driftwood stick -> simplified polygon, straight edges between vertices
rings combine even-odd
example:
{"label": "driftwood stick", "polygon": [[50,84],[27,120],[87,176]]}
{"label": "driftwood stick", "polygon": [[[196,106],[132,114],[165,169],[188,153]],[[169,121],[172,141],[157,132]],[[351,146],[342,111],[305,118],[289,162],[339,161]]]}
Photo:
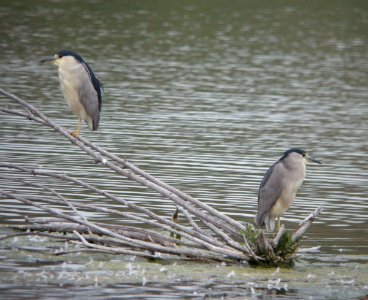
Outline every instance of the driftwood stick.
{"label": "driftwood stick", "polygon": [[1,190],[0,189],[0,193],[8,197],[36,207],[40,209],[48,212],[51,214],[67,220],[76,223],[84,225],[89,226],[93,229],[99,231],[103,234],[116,238],[120,239],[133,247],[138,247],[141,245],[137,242],[129,238],[124,237],[107,229],[98,226],[88,221],[83,220],[62,212],[60,210],[42,205],[28,199],[28,198],[18,195]]}
{"label": "driftwood stick", "polygon": [[[116,254],[116,252],[110,251],[106,251],[101,249],[85,248],[78,248],[80,249],[70,250],[59,250],[52,253],[53,255],[58,256],[72,254],[76,253],[79,254],[83,252],[94,253],[101,253],[112,254]],[[157,259],[159,258],[153,255],[151,256],[153,257],[149,257],[150,254],[146,253],[137,252],[137,254],[136,256],[144,257],[145,258]],[[79,237],[78,240],[80,240]]]}
{"label": "driftwood stick", "polygon": [[292,235],[292,241],[295,242],[296,242],[300,240],[316,218],[322,211],[323,209],[323,205],[322,205],[319,207],[306,218],[301,223],[302,226]]}
{"label": "driftwood stick", "polygon": [[216,227],[211,224],[207,224],[207,225],[215,234],[219,236],[225,241],[227,245],[244,253],[248,253],[248,249],[247,249],[236,242],[227,235],[227,234],[220,230]]}
{"label": "driftwood stick", "polygon": [[[139,178],[141,178],[130,172],[128,171],[124,174],[120,174],[123,175],[130,179]],[[32,116],[31,118],[34,120],[38,121],[43,124],[48,125],[47,123],[40,119]],[[201,213],[203,218],[204,214],[204,213],[201,212],[193,208],[192,207],[192,212],[197,215]],[[237,231],[235,231],[226,225],[223,224],[223,226],[227,226],[227,228],[226,229],[234,234],[237,234]],[[210,222],[216,222],[216,219],[211,217],[208,215],[207,215],[210,220]],[[17,113],[17,114],[28,118],[29,116],[25,114]],[[102,163],[107,164],[107,163],[106,159],[102,158],[101,161]],[[183,204],[184,202],[180,199],[179,199],[184,207],[189,207],[189,205]],[[88,148],[82,147],[82,150],[86,150]],[[171,194],[173,193],[170,193],[167,196],[169,199]],[[147,184],[142,184],[147,186],[149,187]],[[99,160],[95,157],[96,160],[98,161]],[[217,225],[221,224],[217,222]],[[155,190],[154,188],[150,187],[152,189]],[[116,169],[115,171],[119,173]],[[175,196],[174,194],[173,197]],[[175,199],[177,198],[176,196]],[[0,90],[1,92],[1,88]]]}
{"label": "driftwood stick", "polygon": [[[46,122],[40,118],[35,116],[29,112],[27,113],[19,111],[12,109],[4,108],[0,107],[0,112],[4,112],[8,114],[18,116],[23,117],[29,120],[32,120],[38,123],[48,126]],[[26,108],[25,108],[26,110],[28,109]]]}
{"label": "driftwood stick", "polygon": [[[102,235],[102,232],[92,229],[87,226],[69,222],[61,221],[63,222],[53,222],[49,224],[39,224],[35,223],[22,225],[12,225],[7,227],[20,230],[29,230],[32,232],[52,232],[73,233],[74,230],[79,232],[81,234],[89,234]],[[176,247],[176,240],[174,239],[168,238],[157,233],[152,232],[140,228],[136,228],[131,226],[114,226],[103,224],[98,223],[99,226],[107,228],[124,236],[134,239],[145,241],[152,241],[159,244],[169,247]],[[98,242],[102,243],[108,243],[121,244],[126,245],[126,243],[123,243],[116,239],[109,239],[105,238]],[[196,247],[196,244],[188,243],[183,242],[182,244],[191,247]],[[95,239],[94,242],[97,242]]]}
{"label": "driftwood stick", "polygon": [[[125,170],[108,161],[101,153],[96,153],[90,148],[80,141],[82,140],[88,142],[85,138],[77,139],[70,134],[65,129],[49,120],[45,115],[28,103],[12,94],[0,89],[0,93],[22,105],[33,114],[45,121],[46,125],[52,128],[60,133],[70,140],[70,142],[76,145],[96,160],[119,174],[124,176],[141,184],[142,185],[147,187],[174,201],[176,204],[185,208],[196,215],[200,218],[221,228],[241,238],[241,236],[238,232],[238,229],[245,229],[243,225],[228,217],[217,212],[209,206],[204,204],[203,203],[188,196],[183,195],[186,200],[184,200],[172,191],[168,190],[161,185],[157,184],[158,180],[157,180],[151,176],[149,180],[130,171]],[[209,211],[213,214],[219,215],[221,219],[225,220],[227,222],[220,222],[215,218],[209,217],[211,216],[195,208],[187,203],[188,200],[195,203]],[[175,189],[174,190],[180,194],[181,192]],[[89,145],[93,144],[88,141]],[[235,228],[230,225],[235,225]],[[98,147],[94,145],[95,149]],[[132,164],[129,165],[134,168]],[[125,167],[127,164],[125,161]],[[155,181],[150,181],[152,179]]]}
{"label": "driftwood stick", "polygon": [[[95,224],[103,226],[108,229],[112,229],[120,234],[129,238],[137,238],[137,236],[131,234],[138,231],[146,237],[140,240],[157,242],[161,241],[160,244],[171,247],[175,244],[183,245],[194,248],[204,249],[208,249],[207,243],[199,239],[191,237],[191,235],[181,233],[182,235],[196,243],[190,243],[185,240],[177,240],[148,230],[137,228],[134,230],[124,230],[124,226],[115,226],[104,224]],[[52,222],[51,224],[39,226],[33,225],[24,225],[23,229],[27,229],[45,231],[43,230],[54,231],[69,232],[76,230],[83,232],[86,230],[90,230],[96,234],[103,235],[103,231],[91,229],[89,226],[80,225],[72,223],[56,224],[56,228],[54,224],[58,222]],[[124,216],[128,216],[128,219],[133,219],[133,215],[110,209],[79,203],[75,205],[81,208],[88,209],[95,211],[119,215]],[[39,201],[52,204],[57,204],[61,202],[45,198],[29,196],[26,198],[32,201]],[[151,225],[161,227],[166,230],[171,229],[164,225],[157,223],[138,217],[137,220]],[[18,228],[23,227],[20,224]],[[119,231],[121,228],[123,232]],[[173,231],[179,233],[179,231]]]}
{"label": "driftwood stick", "polygon": [[[53,189],[44,185],[36,183],[31,183],[21,179],[12,178],[12,181],[15,181],[20,182],[26,185],[41,189],[43,189],[49,192],[53,195],[55,195],[59,200],[60,198],[61,202],[65,204],[72,209],[72,211],[82,219],[82,220],[87,221],[87,219],[75,208],[73,204],[65,199],[61,194],[57,192]],[[4,176],[0,176],[1,179],[8,179],[8,178]]]}
{"label": "driftwood stick", "polygon": [[[41,232],[38,230],[48,230],[58,232],[62,232],[73,233],[73,229],[81,233],[89,233],[85,226],[72,223],[67,225],[63,224],[58,229],[56,224],[52,226],[28,225],[18,225],[8,226],[8,228],[23,230],[30,230],[32,231],[23,232],[12,234],[5,235],[0,237],[0,241],[3,240],[23,236],[39,236],[58,240],[63,241],[80,241],[80,239],[76,237],[70,235],[58,234],[53,234]],[[100,237],[93,235],[84,238],[90,242],[106,245],[124,245],[126,244],[117,239],[112,238]]]}
{"label": "driftwood stick", "polygon": [[[67,220],[88,226],[96,230],[100,230],[103,234],[119,239],[128,243],[134,248],[140,248],[159,252],[172,254],[177,255],[185,255],[191,257],[200,257],[208,259],[219,259],[218,255],[206,254],[202,252],[196,250],[188,249],[178,249],[166,247],[147,242],[134,240],[123,236],[109,230],[96,225],[90,222],[86,222],[84,221],[61,212],[59,210],[41,205],[33,202],[29,200],[22,196],[17,195],[4,191],[0,190],[0,194],[2,194],[6,196],[17,200],[27,204],[32,205],[40,209]],[[246,260],[247,256],[237,250],[217,247],[212,245],[208,245],[208,250],[212,251],[219,254],[228,256],[230,259]]]}
{"label": "driftwood stick", "polygon": [[[34,175],[47,176],[63,180],[67,180],[113,200],[114,200],[136,210],[144,213],[151,218],[156,219],[159,223],[136,216],[113,210],[100,207],[96,207],[92,205],[88,207],[93,210],[97,210],[103,212],[111,213],[123,216],[163,228],[175,234],[179,234],[188,239],[207,247],[209,243],[221,247],[215,240],[195,231],[190,230],[183,226],[161,217],[144,208],[134,204],[132,204],[122,198],[114,196],[112,194],[102,191],[87,183],[64,174],[60,175],[48,170],[34,169],[28,169],[17,165],[0,163],[0,167],[13,168]],[[165,224],[169,226],[162,225],[161,223]],[[83,205],[79,204],[77,205],[81,206]],[[179,229],[182,232],[178,232]]]}
{"label": "driftwood stick", "polygon": [[245,230],[245,226],[240,223],[213,208],[206,204],[194,198],[171,186],[165,183],[151,175],[142,170],[125,159],[122,159],[119,157],[92,143],[87,139],[81,136],[80,139],[84,144],[88,146],[109,158],[130,169],[148,180],[169,191],[175,194],[181,198],[191,203],[208,212],[214,216],[230,224],[239,230]]}
{"label": "driftwood stick", "polygon": [[259,234],[258,241],[258,251],[259,255],[264,255],[269,256],[271,253],[273,256],[274,252],[273,249],[270,243],[266,238],[264,233],[262,229]]}
{"label": "driftwood stick", "polygon": [[193,229],[202,234],[207,235],[206,231],[200,228],[197,224],[193,219],[192,217],[185,209],[181,208],[179,210],[184,214],[189,223],[193,228]]}
{"label": "driftwood stick", "polygon": [[[143,213],[149,217],[165,224],[169,225],[171,227],[163,226],[159,223],[154,223],[150,220],[135,215],[101,207],[89,206],[92,210],[96,210],[102,212],[117,214],[124,217],[128,219],[132,219],[140,222],[144,222],[153,225],[161,227],[166,230],[170,231],[172,227],[176,227],[180,230],[186,232],[191,235],[196,234],[185,227],[180,225],[176,226],[177,224],[170,221],[157,215],[146,209],[134,204],[132,204],[126,200],[120,197],[117,197],[109,193],[102,191],[91,185],[81,180],[76,179],[65,174],[58,174],[48,170],[38,169],[28,169],[17,165],[5,163],[0,163],[0,167],[13,168],[33,175],[46,176],[51,177],[62,180],[66,180],[90,190],[108,198],[118,202],[127,206],[128,207]],[[33,183],[26,183],[25,181],[18,179],[11,179],[30,185]],[[180,233],[178,231],[174,231],[175,235]],[[77,204],[81,207],[83,207],[83,204]]]}
{"label": "driftwood stick", "polygon": [[246,239],[244,235],[243,234],[244,240],[243,238],[245,247],[246,248],[248,253],[250,253],[250,255],[252,258],[252,259],[256,261],[263,260],[263,258],[260,258],[262,257],[256,255],[250,246],[247,239]]}
{"label": "driftwood stick", "polygon": [[272,247],[275,248],[276,248],[280,240],[280,239],[284,233],[285,232],[285,228],[284,224],[282,224],[274,239],[271,242]]}
{"label": "driftwood stick", "polygon": [[105,252],[110,252],[110,253],[127,255],[138,256],[142,256],[146,258],[152,258],[150,259],[156,258],[156,256],[148,253],[138,251],[134,251],[126,249],[114,247],[108,247],[96,244],[93,244],[89,242],[80,234],[76,231],[72,232],[79,237],[78,238],[82,241],[83,245],[87,247]]}
{"label": "driftwood stick", "polygon": [[[12,234],[8,234],[0,236],[0,241],[12,238],[23,236],[39,236],[43,237],[52,238],[63,240],[66,240],[73,239],[73,237],[68,237],[61,235],[56,235],[40,232],[35,232],[29,231],[31,232],[21,232]],[[22,226],[18,228],[21,230],[27,230],[29,229],[25,226],[27,225],[19,225]],[[17,227],[14,228],[18,229]]]}
{"label": "driftwood stick", "polygon": [[[322,206],[318,208],[303,221],[300,228],[292,235],[291,242],[288,235],[284,250],[280,240],[286,231],[283,225],[274,238],[267,238],[262,230],[248,231],[248,224],[244,225],[204,203],[169,185],[142,170],[127,160],[109,152],[83,137],[75,138],[67,130],[51,121],[40,111],[24,100],[12,94],[0,89],[0,93],[20,105],[23,111],[0,107],[0,112],[21,117],[51,128],[63,136],[102,166],[112,170],[117,174],[148,188],[173,201],[189,222],[190,227],[182,226],[176,219],[170,220],[125,199],[99,189],[93,185],[63,173],[58,173],[48,170],[27,168],[13,164],[0,162],[0,167],[16,170],[34,176],[44,176],[56,180],[66,181],[100,196],[114,201],[125,206],[134,212],[129,213],[106,208],[98,205],[89,205],[70,201],[52,187],[22,179],[6,178],[6,180],[14,180],[35,188],[43,193],[36,196],[24,196],[13,191],[0,190],[0,198],[10,198],[35,207],[63,220],[68,220],[60,223],[54,222],[44,224],[32,223],[28,223],[23,228],[41,231],[45,230],[59,232],[66,226],[70,226],[66,232],[73,233],[73,236],[57,236],[62,241],[72,241],[84,246],[81,250],[109,253],[117,253],[142,256],[149,258],[156,258],[163,254],[168,256],[175,255],[198,259],[208,259],[220,261],[245,260],[257,264],[263,262],[267,265],[277,264],[281,261],[289,262],[293,259],[298,242],[302,237],[322,210]],[[183,237],[181,240],[170,238],[164,234],[141,228],[133,228],[129,226],[116,226],[93,222],[84,217],[83,211],[94,211],[114,215],[131,220],[141,222]],[[203,229],[195,222],[194,218],[199,220],[207,228]],[[52,207],[56,204],[63,206],[61,210]],[[42,236],[44,232],[38,232],[34,234]],[[104,236],[99,238],[96,234]]]}

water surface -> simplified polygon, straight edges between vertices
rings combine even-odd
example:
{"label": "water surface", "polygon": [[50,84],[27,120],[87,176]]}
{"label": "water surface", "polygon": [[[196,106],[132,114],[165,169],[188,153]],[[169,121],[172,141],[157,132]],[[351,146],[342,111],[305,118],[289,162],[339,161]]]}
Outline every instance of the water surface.
{"label": "water surface", "polygon": [[[302,147],[323,161],[323,165],[309,165],[306,179],[292,207],[283,217],[287,228],[294,229],[308,213],[323,203],[326,208],[302,244],[306,246],[322,245],[320,252],[327,255],[344,254],[364,255],[368,253],[367,200],[368,171],[367,106],[367,69],[368,3],[364,1],[345,2],[339,1],[278,3],[233,1],[229,3],[202,1],[171,2],[95,1],[80,3],[65,1],[35,1],[29,2],[3,1],[0,5],[0,86],[30,102],[59,124],[73,131],[77,120],[66,107],[59,88],[56,68],[38,63],[40,58],[51,55],[61,49],[69,49],[79,52],[91,66],[105,87],[104,101],[100,129],[92,135],[85,125],[81,133],[94,142],[131,161],[150,173],[240,221],[251,221],[256,211],[259,182],[269,166],[291,147]],[[52,131],[16,117],[0,114],[0,160],[4,161],[65,171],[167,216],[174,210],[172,202],[124,179],[118,179],[110,172],[97,165]],[[40,215],[37,211],[11,200],[1,199],[0,223],[20,223],[26,215]],[[102,200],[73,187],[61,185],[58,190],[73,200],[96,202]],[[10,179],[0,179],[0,187],[20,188]],[[120,222],[102,214],[93,214],[94,219]],[[6,99],[1,97],[1,105],[14,105]],[[9,177],[7,170],[0,170],[0,175]]]}

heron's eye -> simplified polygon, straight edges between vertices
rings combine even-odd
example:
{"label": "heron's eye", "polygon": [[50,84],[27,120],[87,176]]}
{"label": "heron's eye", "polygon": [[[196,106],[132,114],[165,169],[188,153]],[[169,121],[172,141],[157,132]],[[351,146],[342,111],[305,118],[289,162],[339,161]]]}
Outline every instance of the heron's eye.
{"label": "heron's eye", "polygon": [[305,157],[306,155],[306,153],[303,153],[302,156]]}

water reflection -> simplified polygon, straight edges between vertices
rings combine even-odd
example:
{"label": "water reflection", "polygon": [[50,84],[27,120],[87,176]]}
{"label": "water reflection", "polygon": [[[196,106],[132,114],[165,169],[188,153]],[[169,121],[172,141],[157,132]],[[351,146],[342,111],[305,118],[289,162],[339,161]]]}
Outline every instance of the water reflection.
{"label": "water reflection", "polygon": [[[38,59],[64,48],[80,51],[106,85],[100,131],[92,135],[84,128],[83,133],[95,142],[132,161],[150,173],[208,203],[239,220],[252,220],[256,207],[256,197],[259,183],[265,171],[286,149],[296,146],[306,148],[325,163],[320,167],[310,166],[307,178],[291,210],[285,214],[287,226],[292,229],[314,208],[324,203],[325,211],[312,231],[306,244],[322,243],[326,252],[348,251],[365,254],[368,248],[367,231],[367,129],[366,30],[363,25],[368,16],[365,2],[319,4],[318,8],[299,3],[284,6],[274,3],[249,5],[237,0],[231,5],[194,2],[154,4],[147,1],[141,2],[116,1],[66,4],[62,1],[40,2],[23,2],[5,1],[0,7],[2,21],[0,69],[1,86],[28,100],[64,127],[74,128],[75,120],[67,110],[58,87],[56,70],[38,65]],[[91,180],[101,187],[168,215],[172,212],[172,203],[126,181],[114,179],[112,174],[98,166],[91,165],[89,159],[49,130],[6,115],[0,115],[0,160],[60,170]],[[23,211],[33,215],[32,209],[11,201],[1,200],[1,223],[21,220]],[[97,201],[94,195],[85,195],[78,189],[65,186],[60,189],[81,201]],[[20,189],[13,181],[1,180],[0,185]],[[7,171],[1,170],[1,175],[8,175]]]}

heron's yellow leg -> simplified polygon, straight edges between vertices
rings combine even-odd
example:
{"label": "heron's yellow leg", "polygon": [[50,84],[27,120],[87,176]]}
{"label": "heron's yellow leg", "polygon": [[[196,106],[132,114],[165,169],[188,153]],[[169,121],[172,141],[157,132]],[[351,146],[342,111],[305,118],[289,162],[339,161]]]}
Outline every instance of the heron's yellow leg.
{"label": "heron's yellow leg", "polygon": [[75,137],[76,138],[78,138],[80,134],[81,126],[81,119],[82,118],[78,117],[78,121],[77,128],[75,131],[71,132],[71,135]]}
{"label": "heron's yellow leg", "polygon": [[277,224],[277,228],[276,228],[277,230],[278,232],[281,226],[280,225],[280,216],[278,216]]}

